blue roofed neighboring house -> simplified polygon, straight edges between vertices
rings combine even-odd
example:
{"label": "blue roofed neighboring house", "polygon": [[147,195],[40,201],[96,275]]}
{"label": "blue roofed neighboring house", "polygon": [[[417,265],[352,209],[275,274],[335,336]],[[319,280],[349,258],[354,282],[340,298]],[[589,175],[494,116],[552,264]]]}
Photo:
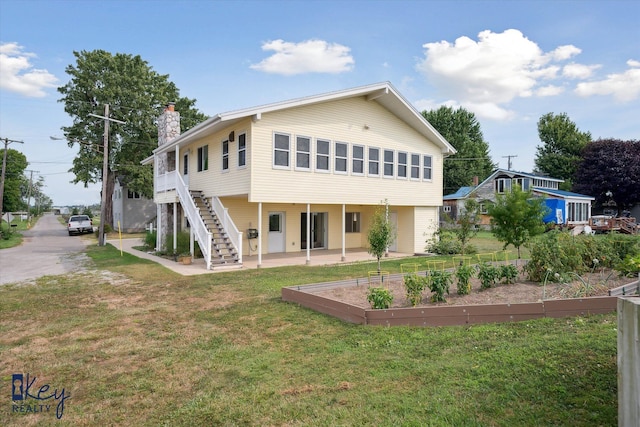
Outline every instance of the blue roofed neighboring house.
{"label": "blue roofed neighboring house", "polygon": [[464,205],[465,201],[471,197],[479,203],[481,212],[481,225],[488,226],[491,222],[486,210],[490,204],[495,202],[497,195],[509,192],[515,185],[526,191],[531,190],[534,195],[545,198],[545,203],[549,210],[547,214],[543,219],[545,223],[554,223],[573,228],[590,224],[592,202],[596,199],[590,196],[567,191],[559,190],[558,186],[563,180],[541,175],[504,169],[496,169],[487,179],[475,186],[462,187],[454,193],[443,197],[443,213],[456,220]]}

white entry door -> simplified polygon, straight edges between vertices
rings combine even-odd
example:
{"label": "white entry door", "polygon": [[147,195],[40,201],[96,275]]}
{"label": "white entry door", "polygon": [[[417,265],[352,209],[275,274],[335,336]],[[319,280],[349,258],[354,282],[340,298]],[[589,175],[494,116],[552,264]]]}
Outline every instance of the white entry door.
{"label": "white entry door", "polygon": [[389,213],[389,221],[392,227],[392,229],[395,234],[394,239],[388,248],[390,252],[397,252],[398,227],[398,225],[397,212],[392,211],[390,212]]}
{"label": "white entry door", "polygon": [[285,231],[284,227],[285,221],[285,212],[269,212],[268,229],[268,253],[274,253],[285,252]]}

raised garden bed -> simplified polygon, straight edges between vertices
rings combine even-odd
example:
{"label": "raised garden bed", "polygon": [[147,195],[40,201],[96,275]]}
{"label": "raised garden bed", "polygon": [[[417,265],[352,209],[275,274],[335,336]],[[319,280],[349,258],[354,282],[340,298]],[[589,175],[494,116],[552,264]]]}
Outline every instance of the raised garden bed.
{"label": "raised garden bed", "polygon": [[[534,283],[499,284],[488,290],[480,291],[476,282],[472,288],[471,295],[461,296],[455,294],[454,284],[446,303],[429,303],[427,290],[422,304],[416,307],[410,307],[404,296],[401,274],[389,275],[386,283],[381,284],[394,293],[394,306],[388,309],[378,310],[371,309],[366,300],[366,294],[369,287],[369,279],[365,278],[336,282],[287,287],[282,289],[282,297],[284,301],[289,301],[348,322],[360,324],[393,326],[400,325],[423,326],[438,326],[517,321],[546,317],[557,318],[561,317],[607,313],[615,311],[617,306],[617,297],[607,295],[610,289],[620,286],[623,282],[630,283],[633,279],[623,279],[607,280],[608,285],[598,284],[590,285],[592,278],[582,278],[575,284],[550,284],[544,287]],[[580,293],[580,286],[584,287],[586,283],[591,294],[599,294],[594,296],[569,297]]]}

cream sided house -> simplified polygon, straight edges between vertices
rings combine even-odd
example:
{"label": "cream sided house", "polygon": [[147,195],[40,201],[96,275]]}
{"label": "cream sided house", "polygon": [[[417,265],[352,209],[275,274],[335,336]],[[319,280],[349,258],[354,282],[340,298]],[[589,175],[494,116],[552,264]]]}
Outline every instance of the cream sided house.
{"label": "cream sided house", "polygon": [[389,206],[389,217],[398,235],[389,250],[414,254],[424,251],[426,241],[437,230],[443,191],[443,159],[456,151],[390,83],[382,83],[219,114],[180,135],[179,114],[171,104],[159,118],[159,146],[143,164],[154,164],[154,200],[157,205],[159,247],[165,235],[188,229],[193,240],[199,245],[209,269],[218,264],[241,264],[243,256],[257,256],[259,267],[264,254],[305,252],[308,263],[316,250],[341,249],[344,261],[347,249],[368,247],[367,232],[373,213],[386,200]]}

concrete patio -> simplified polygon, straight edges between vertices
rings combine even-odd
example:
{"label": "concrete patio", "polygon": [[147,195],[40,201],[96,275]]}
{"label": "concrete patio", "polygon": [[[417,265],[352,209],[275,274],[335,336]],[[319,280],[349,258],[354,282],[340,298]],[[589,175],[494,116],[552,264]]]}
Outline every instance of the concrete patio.
{"label": "concrete patio", "polygon": [[[322,265],[336,265],[368,261],[373,263],[377,259],[369,254],[364,248],[346,250],[345,258],[343,262],[341,249],[333,250],[311,250],[309,263],[307,265],[306,252],[268,254],[262,256],[262,262],[260,268],[268,268],[284,266],[303,265],[317,266]],[[156,262],[175,272],[186,276],[230,271],[238,269],[258,269],[258,255],[243,257],[243,266],[214,266],[212,270],[206,270],[204,259],[195,259],[191,265],[186,265],[133,248],[136,246],[142,246],[143,242],[140,238],[134,239],[112,239],[107,242],[118,249],[136,256]],[[397,258],[412,257],[413,254],[390,252],[388,257]]]}

